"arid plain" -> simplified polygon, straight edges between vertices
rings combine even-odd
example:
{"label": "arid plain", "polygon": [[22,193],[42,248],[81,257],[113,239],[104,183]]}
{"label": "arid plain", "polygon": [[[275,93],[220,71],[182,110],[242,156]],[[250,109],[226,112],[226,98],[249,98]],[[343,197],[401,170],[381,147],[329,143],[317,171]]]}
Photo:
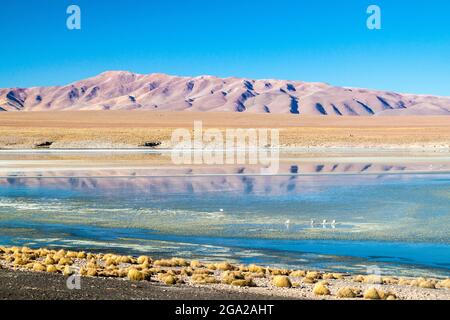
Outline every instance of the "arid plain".
{"label": "arid plain", "polygon": [[280,143],[281,147],[304,148],[349,148],[353,147],[434,151],[450,149],[450,116],[373,116],[369,117],[304,116],[284,114],[261,114],[198,112],[117,111],[79,111],[21,112],[0,112],[0,149],[21,149],[34,148],[47,142],[51,143],[48,148],[137,148],[147,143],[161,143],[159,147],[170,148],[170,141],[173,130],[179,128],[193,129],[194,121],[202,121],[203,128],[217,128],[223,130],[227,128],[280,128]]}

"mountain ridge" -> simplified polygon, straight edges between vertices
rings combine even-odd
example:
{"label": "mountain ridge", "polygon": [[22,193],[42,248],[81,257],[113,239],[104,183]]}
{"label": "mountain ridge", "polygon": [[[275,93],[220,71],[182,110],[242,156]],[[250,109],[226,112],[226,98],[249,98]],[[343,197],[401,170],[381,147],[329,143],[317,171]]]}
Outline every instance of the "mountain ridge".
{"label": "mountain ridge", "polygon": [[161,73],[143,74],[116,70],[118,71],[106,71],[98,75],[62,86],[19,88],[8,88],[0,89],[0,111],[52,111],[75,110],[143,110],[172,111],[202,111],[264,113],[333,116],[417,115],[450,115],[450,97],[445,97],[415,94],[404,94],[387,91],[358,88],[333,86],[325,83],[269,79],[256,79],[233,77],[223,78],[206,75],[191,77],[174,76]]}

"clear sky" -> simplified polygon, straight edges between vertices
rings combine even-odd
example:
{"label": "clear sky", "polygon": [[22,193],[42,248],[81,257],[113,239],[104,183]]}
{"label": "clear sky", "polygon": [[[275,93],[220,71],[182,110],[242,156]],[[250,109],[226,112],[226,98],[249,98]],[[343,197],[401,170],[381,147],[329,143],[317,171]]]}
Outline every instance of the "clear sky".
{"label": "clear sky", "polygon": [[[109,70],[126,70],[141,73],[159,72],[177,75],[195,76],[205,74],[220,76],[239,76],[253,78],[272,78],[326,82],[334,85],[353,86],[416,93],[425,93],[450,96],[450,1],[446,0],[241,0],[67,0],[11,0],[1,2],[0,36],[0,87],[62,85]],[[66,9],[72,3],[81,7],[82,30],[69,31],[66,27]],[[382,11],[382,30],[369,30],[366,26],[366,9],[371,4],[378,4]]]}

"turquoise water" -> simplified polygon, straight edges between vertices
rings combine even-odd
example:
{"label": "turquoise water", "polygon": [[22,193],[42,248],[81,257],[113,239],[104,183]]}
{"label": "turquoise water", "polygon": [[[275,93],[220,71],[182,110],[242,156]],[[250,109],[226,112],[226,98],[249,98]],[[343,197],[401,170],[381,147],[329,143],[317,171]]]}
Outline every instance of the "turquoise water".
{"label": "turquoise water", "polygon": [[450,276],[450,174],[441,173],[413,174],[324,174],[316,176],[303,175],[290,170],[291,174],[281,176],[229,175],[159,177],[5,177],[0,180],[0,244],[11,245],[47,246],[138,254],[144,253],[160,257],[176,256],[218,261],[224,260],[286,267],[361,272],[376,266],[385,274],[400,273],[406,275],[432,274],[438,276]]}

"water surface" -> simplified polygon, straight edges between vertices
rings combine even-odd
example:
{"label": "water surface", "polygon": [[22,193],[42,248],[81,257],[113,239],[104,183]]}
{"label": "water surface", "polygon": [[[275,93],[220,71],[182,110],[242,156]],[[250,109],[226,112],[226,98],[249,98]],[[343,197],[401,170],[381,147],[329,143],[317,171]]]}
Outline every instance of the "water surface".
{"label": "water surface", "polygon": [[[279,176],[260,176],[256,168],[243,166],[235,167],[204,167],[182,168],[152,163],[151,169],[141,158],[137,167],[100,164],[102,168],[71,163],[71,168],[55,159],[43,159],[34,154],[32,159],[20,159],[20,163],[11,158],[4,158],[3,176],[0,180],[0,245],[48,246],[138,254],[144,253],[159,257],[177,256],[218,261],[224,260],[286,267],[361,272],[376,265],[384,274],[399,273],[406,275],[431,274],[438,276],[450,276],[450,175],[447,171],[450,163],[442,159],[400,160],[355,161],[332,158],[322,159],[306,159],[292,154],[281,163]],[[58,165],[49,169],[42,162],[55,160]]]}

